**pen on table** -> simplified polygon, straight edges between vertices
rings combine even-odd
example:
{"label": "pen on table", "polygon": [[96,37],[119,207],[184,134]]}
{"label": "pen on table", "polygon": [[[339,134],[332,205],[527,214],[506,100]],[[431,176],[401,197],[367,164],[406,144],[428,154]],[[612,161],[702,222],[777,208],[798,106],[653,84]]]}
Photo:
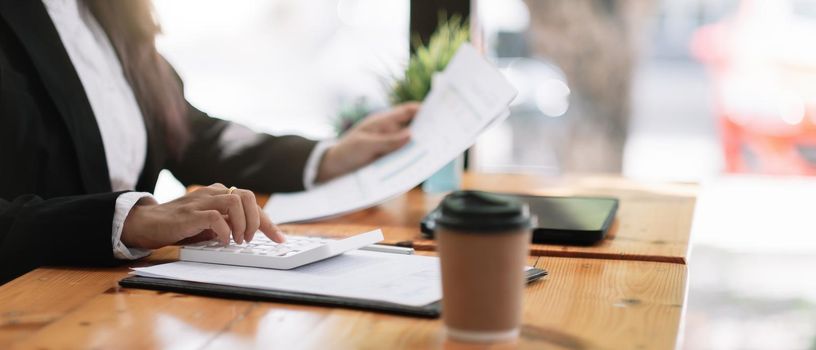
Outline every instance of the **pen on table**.
{"label": "pen on table", "polygon": [[374,244],[366,246],[359,249],[362,250],[373,251],[380,252],[389,253],[410,255],[414,253],[414,249],[412,248],[402,247],[390,245],[380,244]]}

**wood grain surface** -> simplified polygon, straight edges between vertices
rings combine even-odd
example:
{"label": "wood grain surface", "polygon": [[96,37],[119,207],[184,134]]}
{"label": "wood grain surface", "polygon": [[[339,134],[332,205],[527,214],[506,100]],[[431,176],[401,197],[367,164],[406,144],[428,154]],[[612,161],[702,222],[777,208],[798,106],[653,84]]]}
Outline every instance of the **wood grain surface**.
{"label": "wood grain surface", "polygon": [[[683,307],[687,267],[679,264],[617,260],[532,257],[530,263],[550,271],[549,277],[527,286],[522,336],[517,343],[481,347],[445,341],[441,320],[430,320],[335,308],[210,298],[173,293],[118,288],[116,282],[127,274],[127,269],[68,269],[42,268],[0,288],[0,297],[3,301],[0,311],[0,348],[33,348],[198,349],[279,348],[331,349],[506,348],[606,349],[671,349],[677,340]],[[178,253],[171,248],[161,251],[144,263],[163,262]]]}

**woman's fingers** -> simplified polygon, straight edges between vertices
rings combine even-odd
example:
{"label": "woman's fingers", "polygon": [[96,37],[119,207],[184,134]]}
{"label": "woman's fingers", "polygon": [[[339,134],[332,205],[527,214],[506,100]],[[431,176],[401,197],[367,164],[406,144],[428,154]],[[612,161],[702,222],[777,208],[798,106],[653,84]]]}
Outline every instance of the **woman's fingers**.
{"label": "woman's fingers", "polygon": [[395,108],[395,112],[393,118],[394,120],[402,125],[406,125],[408,123],[413,119],[420,107],[420,103],[416,102],[410,102],[399,105]]}
{"label": "woman's fingers", "polygon": [[396,107],[385,114],[379,122],[381,131],[385,133],[395,133],[403,131],[408,126],[415,115],[419,107],[419,103],[406,103]]}
{"label": "woman's fingers", "polygon": [[371,138],[371,142],[373,142],[372,149],[376,151],[375,157],[387,154],[400,148],[409,142],[411,137],[410,130],[406,129],[393,134],[385,135],[373,135]]}
{"label": "woman's fingers", "polygon": [[243,244],[246,230],[246,216],[241,197],[235,194],[227,194],[212,197],[221,200],[226,207],[228,212],[228,223],[232,230],[232,237],[236,244]]}
{"label": "woman's fingers", "polygon": [[189,195],[193,198],[193,205],[196,210],[217,210],[222,214],[227,216],[226,221],[232,232],[233,239],[237,244],[241,244],[245,241],[250,241],[253,239],[255,232],[261,228],[262,224],[261,218],[262,210],[258,207],[254,193],[248,190],[238,189],[231,190],[219,183],[208,186],[200,188]]}
{"label": "woman's fingers", "polygon": [[246,230],[246,215],[244,211],[242,201],[240,196],[236,194],[224,194],[199,198],[196,203],[197,210],[215,210],[228,216],[228,224],[232,231],[233,240],[238,244],[242,244]]}
{"label": "woman's fingers", "polygon": [[220,183],[215,183],[205,187],[200,187],[191,192],[186,195],[186,197],[194,198],[206,196],[212,196],[216,195],[225,194],[228,192],[228,188]]}
{"label": "woman's fingers", "polygon": [[233,192],[233,193],[238,195],[241,199],[245,217],[246,228],[243,232],[243,239],[248,242],[252,240],[256,231],[260,228],[260,211],[256,201],[255,195],[251,191],[238,189]]}
{"label": "woman's fingers", "polygon": [[267,237],[276,242],[281,243],[285,242],[285,238],[282,231],[274,224],[272,222],[266,214],[258,207],[260,215],[260,231],[264,233]]}
{"label": "woman's fingers", "polygon": [[213,231],[209,229],[206,229],[193,236],[188,237],[174,243],[174,244],[179,245],[188,245],[206,241],[209,241],[217,238],[217,234]]}
{"label": "woman's fingers", "polygon": [[218,210],[205,210],[196,212],[194,216],[194,220],[199,225],[196,225],[200,231],[209,230],[216,234],[215,239],[223,245],[227,245],[229,241],[231,229],[230,228],[223,216]]}
{"label": "woman's fingers", "polygon": [[378,133],[391,133],[398,132],[408,126],[418,111],[420,104],[415,102],[409,102],[395,107],[389,110],[373,114],[364,119],[359,126],[359,131]]}

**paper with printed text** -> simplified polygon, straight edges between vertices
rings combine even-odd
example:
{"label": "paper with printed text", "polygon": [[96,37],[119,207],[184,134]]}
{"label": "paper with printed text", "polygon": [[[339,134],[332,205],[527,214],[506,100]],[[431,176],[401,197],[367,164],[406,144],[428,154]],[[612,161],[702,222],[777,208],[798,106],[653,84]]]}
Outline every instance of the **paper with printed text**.
{"label": "paper with printed text", "polygon": [[464,43],[439,77],[435,77],[432,88],[410,126],[412,139],[406,146],[354,172],[307,191],[288,194],[274,194],[263,209],[275,223],[282,223],[315,220],[367,208],[404,193],[419,184],[461,154],[476,142],[478,136],[489,127],[498,123],[509,115],[508,106],[518,93],[498,70],[484,59],[472,46]]}

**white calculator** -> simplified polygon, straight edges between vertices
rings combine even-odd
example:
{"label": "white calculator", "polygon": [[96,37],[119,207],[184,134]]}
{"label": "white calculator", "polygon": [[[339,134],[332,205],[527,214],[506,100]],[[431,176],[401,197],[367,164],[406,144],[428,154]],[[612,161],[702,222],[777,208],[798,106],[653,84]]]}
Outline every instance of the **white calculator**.
{"label": "white calculator", "polygon": [[290,269],[338,255],[348,251],[362,248],[384,240],[380,229],[341,239],[332,239],[302,236],[286,236],[286,242],[280,244],[273,241],[261,233],[256,234],[252,242],[239,245],[232,240],[229,245],[223,246],[213,240],[180,247],[180,260],[187,261],[277,269]]}

